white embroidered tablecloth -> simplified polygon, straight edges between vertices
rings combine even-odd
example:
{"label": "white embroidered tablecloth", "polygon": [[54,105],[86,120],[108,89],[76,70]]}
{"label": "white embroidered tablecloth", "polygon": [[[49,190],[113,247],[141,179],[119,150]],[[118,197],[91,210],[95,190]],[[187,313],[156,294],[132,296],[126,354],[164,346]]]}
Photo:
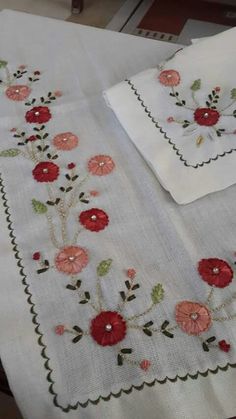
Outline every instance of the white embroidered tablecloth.
{"label": "white embroidered tablecloth", "polygon": [[30,419],[88,418],[105,419],[141,418],[218,419],[234,416],[236,409],[234,396],[236,357],[235,311],[236,286],[233,277],[235,241],[235,186],[184,207],[178,206],[162,188],[105,103],[102,92],[121,80],[158,63],[174,52],[178,46],[128,36],[8,11],[0,13],[1,33],[0,45],[1,99],[1,139],[0,154],[1,176],[1,223],[0,256],[1,278],[0,313],[0,355],[15,397],[24,417]]}

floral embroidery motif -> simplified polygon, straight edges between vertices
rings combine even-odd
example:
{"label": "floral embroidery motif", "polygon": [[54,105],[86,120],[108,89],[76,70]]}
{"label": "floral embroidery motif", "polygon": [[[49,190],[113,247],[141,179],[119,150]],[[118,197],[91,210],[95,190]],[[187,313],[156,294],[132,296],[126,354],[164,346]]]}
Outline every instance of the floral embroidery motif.
{"label": "floral embroidery motif", "polygon": [[[3,60],[0,60],[0,69],[3,69],[3,74],[0,81],[0,85],[5,89],[5,94],[8,99],[14,101],[22,101],[26,100],[29,96],[31,92],[31,87],[32,83],[38,81],[39,79],[40,72],[35,71],[30,75],[28,77],[28,71],[26,65],[20,65],[16,71],[11,74],[10,70],[9,70],[7,61]],[[17,81],[22,78],[27,78],[27,84],[17,84]]]}
{"label": "floral embroidery motif", "polygon": [[[183,108],[189,111],[192,111],[192,120],[175,118],[173,115],[167,117],[167,122],[180,124],[184,130],[184,135],[192,135],[196,134],[196,146],[198,147],[204,142],[206,138],[213,140],[224,135],[236,134],[236,129],[232,132],[227,132],[227,130],[216,124],[221,121],[221,117],[224,116],[232,117],[236,118],[236,109],[232,110],[232,108],[236,100],[236,88],[233,88],[230,93],[231,102],[227,106],[221,107],[219,106],[220,94],[221,90],[220,86],[216,86],[208,95],[205,101],[204,105],[202,105],[202,100],[195,95],[201,88],[201,80],[199,79],[195,80],[190,87],[191,91],[191,103],[187,104],[185,100],[180,97],[180,93],[174,89],[180,82],[180,74],[174,70],[163,70],[158,76],[159,82],[166,87],[170,87],[172,91],[168,94],[175,100],[175,105]],[[228,109],[231,109],[228,114],[227,111]]]}
{"label": "floral embroidery motif", "polygon": [[[68,225],[71,211],[79,205],[86,205],[98,195],[98,191],[84,192],[82,188],[88,180],[90,175],[106,176],[114,169],[115,165],[111,157],[106,155],[97,155],[89,159],[87,167],[88,173],[83,176],[77,172],[75,162],[67,163],[66,169],[54,161],[60,157],[58,152],[65,152],[76,148],[79,144],[79,139],[77,135],[69,131],[56,134],[52,139],[45,125],[53,118],[53,112],[49,105],[62,96],[62,92],[57,89],[54,93],[50,92],[38,99],[28,97],[31,92],[30,86],[17,86],[13,81],[27,73],[26,66],[22,65],[12,77],[5,61],[0,61],[0,66],[6,71],[6,82],[1,81],[6,88],[6,96],[13,100],[21,101],[27,99],[24,105],[31,108],[25,113],[25,121],[32,126],[26,128],[27,132],[22,131],[18,128],[14,127],[10,130],[17,141],[17,147],[1,151],[0,157],[13,157],[20,156],[30,160],[35,164],[31,174],[36,182],[45,184],[47,195],[46,201],[42,202],[34,198],[32,200],[32,208],[35,213],[46,217],[51,241],[56,250],[53,263],[45,259],[42,251],[35,251],[32,257],[38,264],[37,274],[42,274],[51,268],[72,277],[82,271],[87,265],[89,260],[88,251],[77,245],[78,237],[83,228],[95,232],[105,229],[109,222],[109,217],[103,209],[92,208],[87,211],[81,211],[78,215],[78,228],[70,235]],[[40,70],[35,70],[29,79],[30,83],[39,80]],[[60,227],[58,238],[58,229],[53,225],[56,218]],[[65,182],[61,183],[63,175]],[[15,91],[16,86],[18,91]]]}
{"label": "floral embroidery motif", "polygon": [[79,145],[78,144],[79,140],[77,136],[70,132],[65,132],[67,133],[62,133],[55,136],[53,140],[53,143],[55,147],[59,150],[64,150],[62,151],[71,150]]}
{"label": "floral embroidery motif", "polygon": [[151,361],[146,359],[140,360],[134,360],[131,356],[133,349],[119,344],[128,338],[133,329],[143,332],[146,336],[150,337],[154,334],[162,334],[169,338],[175,337],[172,332],[178,326],[170,327],[168,321],[164,321],[159,327],[154,327],[154,323],[150,320],[144,324],[139,324],[138,320],[152,311],[164,298],[164,291],[161,283],[154,286],[151,293],[151,302],[149,307],[141,313],[130,317],[124,315],[123,311],[126,304],[132,301],[136,298],[135,291],[139,289],[140,285],[135,282],[136,272],[133,268],[127,269],[126,275],[129,279],[125,280],[126,291],[120,291],[120,301],[115,311],[105,309],[105,303],[103,297],[101,280],[109,273],[113,261],[109,259],[101,262],[97,268],[96,297],[94,302],[91,298],[90,291],[80,292],[82,281],[77,278],[73,278],[73,282],[67,285],[68,290],[76,291],[81,299],[80,304],[89,304],[96,313],[89,322],[89,326],[87,331],[82,330],[80,326],[77,325],[70,327],[61,324],[55,327],[55,333],[61,335],[67,332],[74,335],[72,342],[75,343],[79,342],[83,336],[90,336],[94,342],[102,347],[109,346],[117,346],[117,365],[120,366],[125,362],[138,367],[145,371],[147,371],[151,365]]}
{"label": "floral embroidery motif", "polygon": [[99,176],[103,176],[108,174],[113,171],[113,170],[115,166],[114,162],[111,158],[110,156],[104,155],[97,155],[90,159],[88,163],[88,168],[89,172],[93,175]]}
{"label": "floral embroidery motif", "polygon": [[69,246],[64,248],[56,255],[55,262],[56,268],[60,271],[64,273],[69,275],[73,275],[78,273],[82,271],[82,270],[88,263],[88,255],[85,249],[82,248],[77,246]]}
{"label": "floral embroidery motif", "polygon": [[97,232],[102,230],[107,226],[109,222],[109,218],[108,216],[103,210],[95,208],[85,211],[81,212],[79,216],[79,220],[82,225],[87,229],[91,231],[95,231]]}
{"label": "floral embroidery motif", "polygon": [[236,292],[233,293],[232,296],[216,307],[213,306],[213,296],[215,288],[223,288],[227,286],[232,282],[233,276],[233,270],[227,262],[223,260],[215,258],[211,258],[207,259],[202,259],[198,264],[198,271],[203,281],[207,282],[212,287],[204,304],[198,302],[188,301],[183,301],[177,304],[175,308],[175,317],[178,325],[182,331],[190,335],[198,336],[201,342],[204,351],[209,351],[209,347],[217,347],[222,350],[227,352],[230,348],[230,344],[226,344],[225,340],[220,341],[217,345],[212,343],[216,341],[216,336],[212,336],[204,340],[200,335],[210,329],[214,322],[222,322],[236,318],[236,312],[235,314],[217,317],[217,313],[226,306],[231,305],[236,298]]}

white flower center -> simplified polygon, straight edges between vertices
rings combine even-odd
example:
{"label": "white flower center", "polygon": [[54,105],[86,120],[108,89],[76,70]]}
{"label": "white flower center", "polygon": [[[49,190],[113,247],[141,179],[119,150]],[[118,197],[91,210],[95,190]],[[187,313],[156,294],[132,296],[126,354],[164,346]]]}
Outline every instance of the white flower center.
{"label": "white flower center", "polygon": [[105,327],[105,329],[107,332],[111,332],[113,327],[112,326],[111,324],[106,324]]}
{"label": "white flower center", "polygon": [[105,162],[103,161],[102,160],[99,164],[99,166],[104,166]]}
{"label": "white flower center", "polygon": [[192,320],[197,320],[199,316],[198,313],[192,313],[190,316]]}
{"label": "white flower center", "polygon": [[43,173],[48,173],[48,169],[46,168],[44,168],[43,171]]}
{"label": "white flower center", "polygon": [[19,93],[20,91],[21,90],[17,89],[16,88],[15,93]]}
{"label": "white flower center", "polygon": [[168,73],[167,78],[171,78],[172,76],[173,75],[169,74]]}
{"label": "white flower center", "polygon": [[218,267],[216,267],[212,269],[213,274],[218,274],[220,271]]}
{"label": "white flower center", "polygon": [[40,114],[37,110],[35,113],[35,116],[38,116]]}
{"label": "white flower center", "polygon": [[97,216],[96,215],[92,215],[91,218],[91,220],[96,221],[97,220]]}
{"label": "white flower center", "polygon": [[75,256],[69,256],[68,260],[69,258],[69,261],[74,261],[75,260]]}
{"label": "white flower center", "polygon": [[209,115],[209,113],[207,112],[204,113],[204,118],[207,118]]}

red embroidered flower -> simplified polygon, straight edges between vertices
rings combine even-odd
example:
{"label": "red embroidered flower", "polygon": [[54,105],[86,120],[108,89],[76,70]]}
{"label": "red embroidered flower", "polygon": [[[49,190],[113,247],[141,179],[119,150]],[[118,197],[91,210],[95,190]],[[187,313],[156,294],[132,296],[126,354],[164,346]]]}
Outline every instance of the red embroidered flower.
{"label": "red embroidered flower", "polygon": [[11,100],[16,101],[22,101],[26,99],[29,95],[31,93],[31,89],[28,86],[24,85],[13,85],[7,88],[5,93],[7,97]]}
{"label": "red embroidered flower", "polygon": [[136,275],[136,270],[132,268],[131,268],[127,270],[127,275],[130,279],[134,279]]}
{"label": "red embroidered flower", "polygon": [[159,78],[160,83],[166,86],[177,86],[180,82],[180,75],[177,71],[173,70],[165,70],[161,72],[158,78]]}
{"label": "red embroidered flower", "polygon": [[77,246],[69,246],[60,250],[60,252],[56,255],[55,260],[55,265],[58,270],[59,271],[64,273],[70,275],[76,274],[80,272],[87,266],[88,262],[88,255],[85,249],[82,248]]}
{"label": "red embroidered flower", "polygon": [[79,220],[82,225],[87,229],[91,231],[95,231],[97,232],[102,230],[107,226],[109,222],[109,218],[108,216],[103,210],[95,208],[92,208],[92,209],[81,212],[79,216]]}
{"label": "red embroidered flower", "polygon": [[221,88],[218,86],[216,86],[214,90],[217,92],[220,92]]}
{"label": "red embroidered flower", "polygon": [[141,361],[140,364],[140,368],[145,371],[147,371],[151,365],[151,362],[148,360],[145,359]]}
{"label": "red embroidered flower", "polygon": [[215,125],[218,121],[220,117],[220,115],[218,111],[214,109],[206,108],[197,108],[194,113],[194,119],[199,125],[204,126],[211,126]]}
{"label": "red embroidered flower", "polygon": [[26,113],[25,118],[28,123],[36,123],[40,124],[48,122],[51,118],[51,116],[52,116],[48,107],[44,106],[37,106],[39,107],[34,107],[28,111]]}
{"label": "red embroidered flower", "polygon": [[41,74],[40,71],[36,70],[35,72],[34,70],[34,75],[40,75]]}
{"label": "red embroidered flower", "polygon": [[33,255],[33,260],[37,261],[40,260],[41,254],[40,256],[40,252],[35,252]]}
{"label": "red embroidered flower", "polygon": [[106,155],[98,155],[91,158],[88,163],[88,169],[91,174],[99,176],[103,176],[108,174],[114,170],[115,164],[111,157]]}
{"label": "red embroidered flower", "polygon": [[63,335],[65,331],[65,326],[63,325],[57,325],[55,328],[55,333],[59,335]]}
{"label": "red embroidered flower", "polygon": [[186,301],[182,301],[176,305],[175,312],[175,317],[177,323],[184,332],[191,335],[198,335],[206,331],[210,328],[211,324],[211,316],[209,311],[207,307],[202,304],[196,302]]}
{"label": "red embroidered flower", "polygon": [[231,345],[226,342],[225,340],[222,340],[218,342],[218,345],[221,350],[225,352],[229,352]]}
{"label": "red embroidered flower", "polygon": [[37,140],[36,136],[35,135],[31,135],[27,140],[31,142],[33,142]]}
{"label": "red embroidered flower", "polygon": [[68,164],[67,167],[70,171],[71,170],[76,167],[75,163],[72,162]]}
{"label": "red embroidered flower", "polygon": [[111,346],[116,344],[124,339],[126,334],[126,323],[122,316],[119,313],[110,311],[103,311],[94,318],[91,322],[90,331],[91,335],[96,342],[100,345],[105,346]]}
{"label": "red embroidered flower", "polygon": [[170,116],[170,117],[167,118],[167,122],[170,123],[174,122],[174,118]]}
{"label": "red embroidered flower", "polygon": [[59,174],[59,168],[55,163],[49,162],[39,162],[32,171],[34,179],[39,182],[52,182],[56,180],[58,178]]}
{"label": "red embroidered flower", "polygon": [[233,278],[233,272],[231,268],[227,262],[223,260],[215,258],[210,258],[208,259],[203,259],[199,262],[198,267],[198,271],[203,280],[207,282],[209,285],[218,287],[223,288],[230,284]]}
{"label": "red embroidered flower", "polygon": [[53,143],[56,148],[60,150],[66,151],[71,150],[76,147],[77,147],[79,141],[78,137],[74,134],[70,132],[64,132],[66,133],[61,133],[56,135],[53,139]]}

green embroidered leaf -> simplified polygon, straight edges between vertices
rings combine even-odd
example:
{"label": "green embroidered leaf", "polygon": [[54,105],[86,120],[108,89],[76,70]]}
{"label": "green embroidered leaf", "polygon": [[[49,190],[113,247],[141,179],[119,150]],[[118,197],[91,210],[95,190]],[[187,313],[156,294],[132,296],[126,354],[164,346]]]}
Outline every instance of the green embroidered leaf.
{"label": "green embroidered leaf", "polygon": [[154,304],[157,304],[163,300],[164,296],[164,290],[162,284],[157,284],[152,290],[151,297]]}
{"label": "green embroidered leaf", "polygon": [[148,336],[152,336],[152,333],[149,329],[143,328],[143,332]]}
{"label": "green embroidered leaf", "polygon": [[44,268],[37,270],[37,273],[40,274],[46,272],[48,270],[48,266],[47,268]]}
{"label": "green embroidered leaf", "polygon": [[140,288],[140,285],[138,284],[136,284],[132,286],[132,290],[136,290],[136,289]]}
{"label": "green embroidered leaf", "polygon": [[131,354],[132,353],[132,349],[130,348],[124,348],[120,350],[121,353],[126,354]]}
{"label": "green embroidered leaf", "polygon": [[128,281],[129,280],[125,281],[125,284],[128,290],[131,288],[130,282]]}
{"label": "green embroidered leaf", "polygon": [[173,338],[174,336],[174,335],[166,330],[163,330],[162,333],[166,336],[170,338]]}
{"label": "green embroidered leaf", "polygon": [[133,294],[134,295],[130,295],[127,299],[128,303],[129,302],[136,298],[137,297]]}
{"label": "green embroidered leaf", "polygon": [[90,293],[86,291],[84,294],[87,300],[90,300]]}
{"label": "green embroidered leaf", "polygon": [[75,343],[76,343],[81,339],[83,335],[78,335],[74,338],[73,338],[72,342]]}
{"label": "green embroidered leaf", "polygon": [[73,326],[73,329],[77,332],[81,334],[83,334],[83,330],[78,326],[77,325]]}
{"label": "green embroidered leaf", "polygon": [[208,352],[209,350],[209,349],[208,345],[204,342],[203,341],[202,346],[204,351]]}
{"label": "green embroidered leaf", "polygon": [[201,79],[198,79],[194,81],[191,87],[192,92],[193,91],[196,91],[200,89],[201,87]]}
{"label": "green embroidered leaf", "polygon": [[123,358],[119,353],[117,357],[117,362],[118,366],[122,366],[123,364]]}
{"label": "green embroidered leaf", "polygon": [[20,154],[21,153],[20,150],[13,148],[5,150],[4,150],[0,152],[0,157],[14,157]]}
{"label": "green embroidered leaf", "polygon": [[153,321],[151,321],[147,322],[144,326],[145,328],[149,327],[153,325]]}
{"label": "green embroidered leaf", "polygon": [[216,339],[216,337],[214,336],[211,337],[206,340],[206,342],[211,343],[215,341]]}
{"label": "green embroidered leaf", "polygon": [[47,212],[47,206],[43,203],[34,199],[32,199],[32,205],[35,212],[39,214],[43,214]]}
{"label": "green embroidered leaf", "polygon": [[165,330],[168,325],[169,325],[169,321],[166,320],[166,322],[165,320],[161,326],[161,329],[164,330]]}
{"label": "green embroidered leaf", "polygon": [[231,97],[232,99],[236,99],[236,88],[233,88],[231,91]]}
{"label": "green embroidered leaf", "polygon": [[125,293],[126,292],[122,291],[121,290],[120,295],[123,301],[125,301],[126,297]]}
{"label": "green embroidered leaf", "polygon": [[8,62],[4,60],[0,60],[0,68],[3,68],[7,66]]}
{"label": "green embroidered leaf", "polygon": [[76,290],[76,287],[70,284],[69,283],[66,287],[67,289],[72,290]]}
{"label": "green embroidered leaf", "polygon": [[103,276],[107,275],[110,269],[112,263],[112,259],[106,259],[108,260],[104,260],[100,262],[100,263],[97,267],[97,275],[99,276]]}
{"label": "green embroidered leaf", "polygon": [[77,280],[76,285],[77,288],[80,288],[82,281],[81,280]]}

